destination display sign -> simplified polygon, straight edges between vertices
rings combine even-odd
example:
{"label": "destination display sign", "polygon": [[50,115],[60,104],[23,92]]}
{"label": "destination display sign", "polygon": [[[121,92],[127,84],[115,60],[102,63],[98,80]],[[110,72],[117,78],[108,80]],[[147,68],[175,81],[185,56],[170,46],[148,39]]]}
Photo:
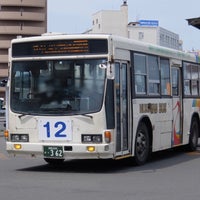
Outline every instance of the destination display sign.
{"label": "destination display sign", "polygon": [[59,40],[39,41],[30,42],[14,43],[12,45],[12,56],[15,57],[21,57],[26,56],[24,57],[31,56],[48,56],[71,55],[78,54],[76,55],[87,54],[104,54],[108,52],[108,43],[106,39],[76,39],[74,40]]}

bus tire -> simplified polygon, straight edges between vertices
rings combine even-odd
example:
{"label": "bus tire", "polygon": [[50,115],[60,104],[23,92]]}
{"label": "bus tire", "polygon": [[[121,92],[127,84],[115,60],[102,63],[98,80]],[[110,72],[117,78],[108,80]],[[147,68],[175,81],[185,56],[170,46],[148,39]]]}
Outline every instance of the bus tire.
{"label": "bus tire", "polygon": [[138,126],[138,127],[135,140],[135,152],[134,159],[137,165],[142,165],[148,160],[150,153],[150,141],[149,136],[148,129],[145,123],[141,122]]}
{"label": "bus tire", "polygon": [[199,124],[197,118],[193,118],[191,124],[190,132],[189,141],[188,147],[189,151],[195,151],[197,148],[198,143],[199,131]]}
{"label": "bus tire", "polygon": [[44,158],[44,159],[49,165],[56,166],[62,165],[64,161],[64,159],[56,159],[48,158]]}

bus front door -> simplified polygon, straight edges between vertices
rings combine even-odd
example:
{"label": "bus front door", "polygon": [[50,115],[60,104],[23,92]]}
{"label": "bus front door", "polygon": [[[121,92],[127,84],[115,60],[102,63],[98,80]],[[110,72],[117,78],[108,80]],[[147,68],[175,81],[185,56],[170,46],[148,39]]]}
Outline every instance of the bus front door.
{"label": "bus front door", "polygon": [[129,87],[128,70],[128,63],[124,62],[117,62],[115,65],[115,84],[116,104],[116,149],[117,155],[125,155],[129,153],[130,151],[130,130],[130,115],[129,111],[132,110],[128,107],[130,107],[130,96],[129,91],[130,91]]}

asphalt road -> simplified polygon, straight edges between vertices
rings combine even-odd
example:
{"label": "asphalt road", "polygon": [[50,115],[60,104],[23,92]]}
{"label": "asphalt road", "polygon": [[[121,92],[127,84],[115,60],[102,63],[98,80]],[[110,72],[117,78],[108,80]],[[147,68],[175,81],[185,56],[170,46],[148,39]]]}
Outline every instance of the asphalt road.
{"label": "asphalt road", "polygon": [[0,200],[171,200],[200,200],[200,148],[195,152],[189,153],[181,149],[172,152],[172,150],[154,154],[151,161],[145,165],[139,167],[126,161],[98,160],[85,160],[79,161],[77,160],[65,162],[63,166],[55,168],[48,165],[41,159],[37,158],[21,157],[13,158],[8,156],[5,150],[5,143],[4,138],[0,137]]}

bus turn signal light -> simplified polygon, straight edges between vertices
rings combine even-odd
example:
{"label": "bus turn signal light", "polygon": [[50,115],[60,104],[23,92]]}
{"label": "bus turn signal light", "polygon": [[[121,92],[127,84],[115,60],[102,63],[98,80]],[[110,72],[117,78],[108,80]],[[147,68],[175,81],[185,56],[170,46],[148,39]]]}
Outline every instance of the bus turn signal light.
{"label": "bus turn signal light", "polygon": [[111,132],[109,131],[105,131],[104,134],[105,138],[105,142],[108,143],[112,142],[111,141]]}
{"label": "bus turn signal light", "polygon": [[5,130],[4,132],[4,136],[7,140],[9,136],[9,134],[8,130]]}

